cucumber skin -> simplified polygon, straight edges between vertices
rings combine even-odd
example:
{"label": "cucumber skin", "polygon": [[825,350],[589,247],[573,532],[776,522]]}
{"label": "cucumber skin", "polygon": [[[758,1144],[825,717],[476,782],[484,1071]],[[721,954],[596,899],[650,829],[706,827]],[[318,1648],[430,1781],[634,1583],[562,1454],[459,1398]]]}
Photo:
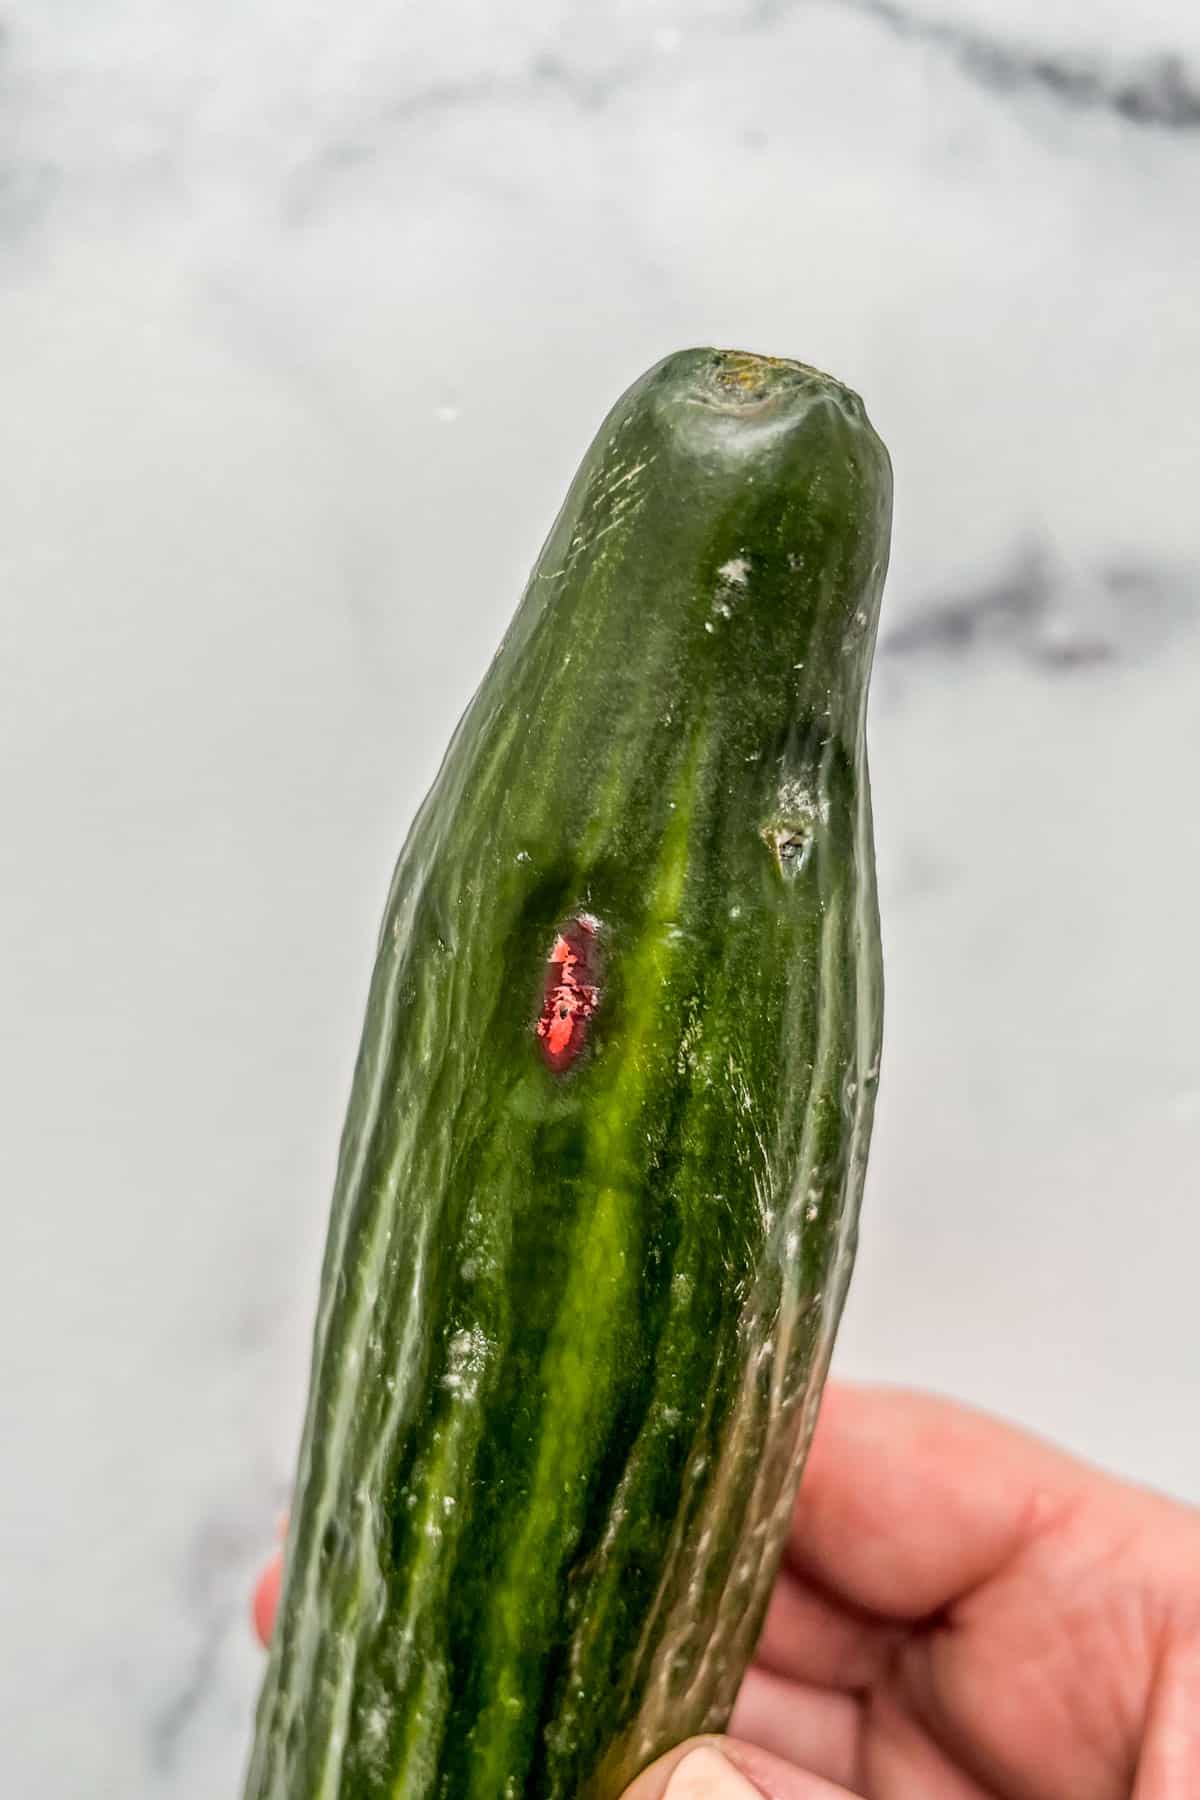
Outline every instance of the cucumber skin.
{"label": "cucumber skin", "polygon": [[[637,1770],[685,1735],[723,1727],[754,1644],[781,1550],[849,1276],[878,1074],[883,992],[863,723],[890,526],[891,465],[856,396],[804,364],[696,349],[658,363],[617,402],[584,460],[501,647],[461,723],[401,855],[389,895],[339,1161],[282,1594],[245,1792],[247,1800],[612,1800]],[[585,913],[596,920],[601,986],[582,1052],[565,1072],[548,1066],[535,1032],[556,933]]]}

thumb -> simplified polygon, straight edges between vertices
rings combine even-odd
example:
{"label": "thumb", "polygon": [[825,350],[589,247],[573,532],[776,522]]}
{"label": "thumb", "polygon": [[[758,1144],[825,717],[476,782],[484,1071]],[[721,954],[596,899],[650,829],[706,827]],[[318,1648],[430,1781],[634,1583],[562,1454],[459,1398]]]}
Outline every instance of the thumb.
{"label": "thumb", "polygon": [[854,1800],[848,1790],[805,1772],[752,1745],[725,1738],[694,1739],[676,1748],[643,1772],[626,1792],[622,1800],[765,1800]]}

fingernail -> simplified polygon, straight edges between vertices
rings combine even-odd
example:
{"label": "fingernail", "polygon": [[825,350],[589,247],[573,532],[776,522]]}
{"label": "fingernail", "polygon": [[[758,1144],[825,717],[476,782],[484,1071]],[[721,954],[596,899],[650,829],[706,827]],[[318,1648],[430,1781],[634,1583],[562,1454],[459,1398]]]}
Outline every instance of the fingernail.
{"label": "fingernail", "polygon": [[664,1800],[763,1800],[760,1791],[750,1783],[714,1748],[702,1746],[687,1755],[673,1773],[665,1791]]}

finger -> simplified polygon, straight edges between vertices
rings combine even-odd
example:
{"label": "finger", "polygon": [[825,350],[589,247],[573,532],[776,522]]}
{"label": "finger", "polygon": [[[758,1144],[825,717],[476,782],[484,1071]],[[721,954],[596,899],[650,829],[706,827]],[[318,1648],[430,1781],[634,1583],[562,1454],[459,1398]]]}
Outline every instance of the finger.
{"label": "finger", "polygon": [[846,1789],[794,1767],[763,1750],[733,1739],[690,1739],[639,1775],[622,1800],[763,1800],[849,1800],[853,1800]]}
{"label": "finger", "polygon": [[991,1577],[1096,1477],[1073,1459],[1016,1430],[948,1402],[897,1390],[835,1386],[828,1391],[802,1485],[786,1557],[792,1569],[836,1598],[885,1617],[913,1620],[931,1615]]}
{"label": "finger", "polygon": [[759,1668],[751,1668],[743,1682],[730,1723],[731,1734],[826,1779],[850,1787],[857,1773],[862,1713],[859,1701],[852,1695],[804,1685]]}
{"label": "finger", "polygon": [[282,1573],[282,1553],[276,1553],[263,1571],[256,1586],[253,1599],[252,1612],[255,1631],[264,1647],[269,1645],[273,1630],[278,1604]]}
{"label": "finger", "polygon": [[817,1589],[784,1566],[776,1579],[754,1660],[761,1667],[796,1682],[848,1692],[866,1689],[876,1682],[894,1656],[909,1628],[877,1617]]}
{"label": "finger", "polygon": [[[936,1796],[938,1800],[994,1800],[997,1788],[980,1785],[960,1762],[949,1754],[929,1732],[923,1729],[909,1707],[898,1702],[892,1694],[884,1693],[873,1696],[861,1774],[865,1792],[874,1795]],[[1034,1790],[1023,1785],[1019,1788],[1005,1786],[1002,1792],[1032,1794]]]}
{"label": "finger", "polygon": [[1133,1800],[1163,1800],[1194,1791],[1200,1763],[1200,1621],[1193,1637],[1181,1643],[1166,1657],[1159,1672],[1145,1736],[1138,1759]]}

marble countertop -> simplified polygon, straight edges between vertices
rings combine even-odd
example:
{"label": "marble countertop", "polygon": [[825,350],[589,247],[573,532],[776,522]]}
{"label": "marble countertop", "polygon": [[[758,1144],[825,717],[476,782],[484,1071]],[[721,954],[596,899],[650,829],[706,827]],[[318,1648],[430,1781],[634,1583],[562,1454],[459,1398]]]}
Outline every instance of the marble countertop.
{"label": "marble countertop", "polygon": [[0,1656],[8,1787],[28,1800],[236,1795],[259,1666],[247,1627],[247,1588],[289,1490],[329,1185],[379,910],[403,830],[502,628],[574,464],[611,398],[649,362],[685,342],[732,343],[818,362],[861,390],[896,462],[896,534],[870,726],[889,989],[885,1068],[858,1270],[836,1360],[843,1374],[921,1382],[1005,1412],[1122,1471],[1196,1499],[1200,1120],[1197,773],[1200,765],[1200,15],[1191,0],[722,0],[296,8],[268,0],[46,0],[12,15],[0,46],[0,1016],[0,1178],[14,1232],[3,1267],[3,1532],[10,1625]]}

